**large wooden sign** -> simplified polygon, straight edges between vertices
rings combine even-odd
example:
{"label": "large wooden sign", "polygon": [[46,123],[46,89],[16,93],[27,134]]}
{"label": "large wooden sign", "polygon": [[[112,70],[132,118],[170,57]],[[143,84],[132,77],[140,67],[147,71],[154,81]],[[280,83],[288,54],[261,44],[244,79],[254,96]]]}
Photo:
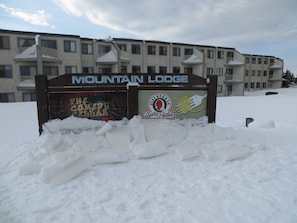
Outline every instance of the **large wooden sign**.
{"label": "large wooden sign", "polygon": [[135,115],[140,115],[144,118],[149,119],[170,119],[199,118],[203,116],[208,116],[208,123],[215,122],[217,76],[210,76],[206,79],[192,74],[64,74],[52,79],[47,79],[46,75],[36,75],[36,85],[39,128],[40,134],[42,131],[42,125],[49,120],[54,119],[63,119],[70,116],[100,120],[119,120],[125,117],[130,119]]}

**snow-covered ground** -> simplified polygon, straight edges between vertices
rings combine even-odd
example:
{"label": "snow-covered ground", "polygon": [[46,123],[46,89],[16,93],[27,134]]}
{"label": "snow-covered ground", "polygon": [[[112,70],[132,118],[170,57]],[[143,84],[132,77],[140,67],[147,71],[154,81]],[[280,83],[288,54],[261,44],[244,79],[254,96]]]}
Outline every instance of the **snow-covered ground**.
{"label": "snow-covered ground", "polygon": [[[171,222],[233,223],[257,222],[282,223],[297,222],[297,88],[275,90],[279,94],[265,96],[265,91],[249,92],[245,97],[219,97],[217,103],[217,123],[206,125],[205,120],[161,121],[147,121],[135,116],[131,121],[125,120],[107,123],[75,118],[71,117],[63,121],[54,120],[46,124],[44,133],[39,138],[36,103],[0,103],[0,222],[7,223],[63,223],[102,222],[106,223],[123,222],[131,223],[150,222]],[[245,125],[245,117],[255,118],[247,129]]]}

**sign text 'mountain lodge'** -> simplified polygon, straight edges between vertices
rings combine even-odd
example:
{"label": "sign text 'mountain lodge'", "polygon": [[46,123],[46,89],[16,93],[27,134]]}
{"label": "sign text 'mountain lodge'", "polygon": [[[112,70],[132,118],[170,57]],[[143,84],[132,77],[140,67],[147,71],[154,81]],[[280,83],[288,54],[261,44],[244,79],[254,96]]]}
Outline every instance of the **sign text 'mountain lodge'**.
{"label": "sign text 'mountain lodge'", "polygon": [[188,84],[189,80],[187,75],[86,75],[82,76],[74,75],[72,77],[72,83],[73,85],[78,84],[117,84],[136,83],[136,82],[141,84],[143,83],[147,83],[151,84],[155,83],[182,84]]}

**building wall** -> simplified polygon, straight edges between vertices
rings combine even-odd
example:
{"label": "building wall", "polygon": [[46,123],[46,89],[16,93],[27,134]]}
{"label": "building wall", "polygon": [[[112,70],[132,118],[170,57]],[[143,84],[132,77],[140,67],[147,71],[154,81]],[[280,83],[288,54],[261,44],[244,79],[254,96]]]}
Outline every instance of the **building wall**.
{"label": "building wall", "polygon": [[[243,95],[245,90],[251,90],[281,87],[282,82],[283,60],[272,56],[253,55],[243,54],[233,48],[195,45],[190,44],[116,38],[107,40],[83,38],[79,36],[58,34],[40,33],[38,38],[37,33],[5,30],[0,30],[0,59],[1,73],[8,66],[11,70],[11,77],[0,76],[0,101],[21,101],[34,100],[34,78],[35,74],[45,74],[50,78],[67,73],[130,73],[134,72],[147,73],[151,72],[160,73],[192,73],[205,78],[209,75],[218,75],[218,96],[238,96]],[[4,47],[7,37],[9,38],[9,48]],[[39,44],[35,45],[37,40]]]}

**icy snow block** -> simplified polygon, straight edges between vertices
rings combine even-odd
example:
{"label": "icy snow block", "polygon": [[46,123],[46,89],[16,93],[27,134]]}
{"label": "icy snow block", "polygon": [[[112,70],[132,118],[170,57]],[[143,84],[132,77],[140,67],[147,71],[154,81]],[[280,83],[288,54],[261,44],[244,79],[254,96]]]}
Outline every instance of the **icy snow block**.
{"label": "icy snow block", "polygon": [[148,120],[144,122],[144,126],[145,134],[147,141],[154,141],[156,140],[162,142],[164,145],[169,146],[176,145],[182,142],[182,140],[186,137],[188,130],[187,128],[171,122],[167,120]]}
{"label": "icy snow block", "polygon": [[41,169],[41,173],[40,175],[41,179],[44,183],[55,184],[62,184],[67,182],[88,168],[92,163],[89,161],[79,153],[71,152],[62,152],[57,154],[52,157],[52,161],[43,168]]}
{"label": "icy snow block", "polygon": [[112,127],[108,122],[104,124],[96,133],[96,135],[99,135],[97,136],[102,135],[104,134],[112,129]]}
{"label": "icy snow block", "polygon": [[183,143],[176,146],[175,147],[175,155],[178,160],[185,160],[193,158],[200,156],[200,152],[198,148],[197,148],[195,144],[188,142],[190,143]]}
{"label": "icy snow block", "polygon": [[130,121],[128,127],[129,125],[129,128],[131,144],[130,146],[133,147],[136,145],[141,144],[146,142],[145,132],[144,129],[144,125],[142,122],[141,118],[138,116],[134,116]]}
{"label": "icy snow block", "polygon": [[150,142],[149,142],[141,144],[135,146],[133,150],[133,157],[137,159],[151,158],[162,155],[168,152],[168,151],[167,147],[162,144],[161,142],[157,141],[152,141]]}
{"label": "icy snow block", "polygon": [[252,152],[249,147],[246,146],[242,144],[239,144],[227,142],[222,142],[220,143],[224,145],[223,146],[216,143],[207,144],[202,148],[200,150],[204,157],[209,161],[217,160],[232,161],[239,159],[242,159],[246,157],[252,153]]}
{"label": "icy snow block", "polygon": [[100,164],[117,163],[129,161],[130,155],[129,153],[121,153],[114,150],[108,149],[100,149],[98,152],[94,153],[89,153],[88,156],[93,160],[93,164],[95,165]]}
{"label": "icy snow block", "polygon": [[249,127],[252,128],[261,128],[268,129],[275,128],[276,126],[275,122],[273,121],[275,120],[269,120],[267,121],[258,121],[251,123],[250,123]]}
{"label": "icy snow block", "polygon": [[106,139],[108,143],[108,145],[112,148],[110,149],[119,150],[129,150],[130,148],[130,137],[128,129],[124,128],[126,129],[122,129],[121,131],[117,130],[113,132],[107,132],[106,135]]}
{"label": "icy snow block", "polygon": [[39,174],[41,169],[42,165],[36,162],[32,161],[33,162],[29,162],[20,166],[19,171],[19,175],[26,175]]}
{"label": "icy snow block", "polygon": [[231,144],[230,147],[226,147],[221,151],[223,159],[226,161],[232,161],[245,158],[246,157],[251,154],[251,150],[247,147],[243,147],[242,145],[237,145]]}

